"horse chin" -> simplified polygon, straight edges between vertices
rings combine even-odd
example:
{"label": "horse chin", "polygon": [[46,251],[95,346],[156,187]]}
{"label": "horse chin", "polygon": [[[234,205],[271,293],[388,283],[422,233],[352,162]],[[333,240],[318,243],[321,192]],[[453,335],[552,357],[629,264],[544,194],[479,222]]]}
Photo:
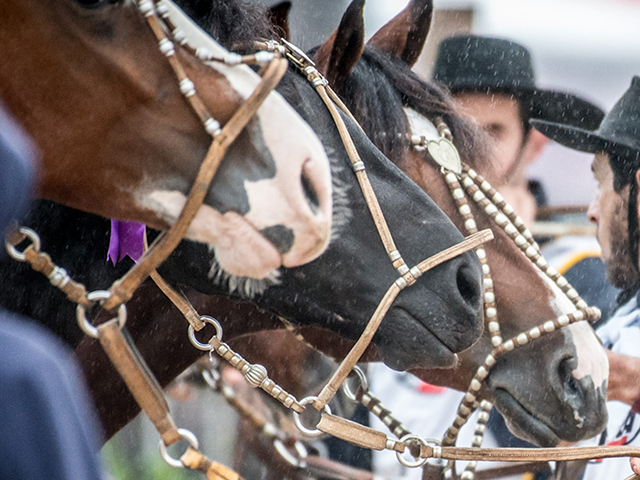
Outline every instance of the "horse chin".
{"label": "horse chin", "polygon": [[509,392],[505,389],[501,388],[496,388],[494,394],[494,405],[504,417],[508,427],[511,432],[518,437],[541,447],[557,447],[561,442],[559,436],[553,431],[551,427],[538,418],[531,412]]}
{"label": "horse chin", "polygon": [[454,368],[458,362],[458,356],[416,318],[404,309],[395,307],[391,309],[383,320],[378,332],[374,338],[382,360],[386,365],[395,370],[404,371],[416,368]]}

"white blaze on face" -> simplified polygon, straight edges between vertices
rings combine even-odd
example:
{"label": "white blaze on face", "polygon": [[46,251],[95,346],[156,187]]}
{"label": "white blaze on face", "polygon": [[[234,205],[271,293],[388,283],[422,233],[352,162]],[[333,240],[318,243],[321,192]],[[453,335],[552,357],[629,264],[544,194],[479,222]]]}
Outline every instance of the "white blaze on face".
{"label": "white blaze on face", "polygon": [[[250,207],[241,231],[247,233],[250,227],[255,231],[279,225],[293,232],[294,242],[290,250],[275,262],[274,247],[268,248],[266,239],[259,240],[255,235],[240,235],[232,231],[231,225],[240,225],[239,215],[221,214],[206,206],[201,207],[189,230],[188,238],[213,245],[221,266],[230,273],[237,275],[248,275],[247,259],[260,266],[249,270],[262,270],[268,264],[276,268],[282,265],[293,267],[312,261],[326,249],[331,237],[332,203],[332,185],[329,159],[319,139],[310,127],[278,92],[272,91],[258,109],[256,116],[264,143],[276,166],[276,174],[274,178],[244,183]],[[204,48],[217,57],[224,57],[229,53],[202,30],[172,2],[164,0],[173,23],[184,31],[189,42],[194,48]],[[241,98],[247,99],[261,82],[259,75],[245,65],[228,66],[219,61],[206,64],[223,74]],[[155,191],[152,198],[143,201],[149,209],[153,204],[162,209],[165,219],[177,218],[175,205],[182,203],[179,192]],[[303,183],[303,179],[317,198],[317,207],[311,208]],[[257,253],[263,252],[264,258],[249,255],[250,250],[257,247],[257,243],[262,244]],[[210,224],[222,221],[222,225]]]}
{"label": "white blaze on face", "polygon": [[[578,380],[590,375],[594,383],[595,387],[603,386],[608,377],[609,369],[608,360],[604,350],[592,328],[584,321],[580,321],[563,328],[569,329],[575,347],[577,359],[577,366],[571,374]],[[552,291],[552,295],[550,299],[550,305],[554,312],[558,316],[576,311],[576,307],[573,304],[559,288],[556,284],[552,281],[543,273],[539,272],[540,275]]]}
{"label": "white blaze on face", "polygon": [[[234,212],[229,212],[222,214],[209,206],[203,205],[198,211],[187,232],[186,237],[193,240],[208,244],[214,247],[218,263],[224,270],[233,275],[258,279],[267,278],[276,269],[280,267],[282,260],[280,254],[271,243],[266,240],[246,219]],[[146,207],[159,212],[164,220],[172,224],[176,221],[186,202],[186,196],[178,191],[157,191],[152,192],[141,201]]]}

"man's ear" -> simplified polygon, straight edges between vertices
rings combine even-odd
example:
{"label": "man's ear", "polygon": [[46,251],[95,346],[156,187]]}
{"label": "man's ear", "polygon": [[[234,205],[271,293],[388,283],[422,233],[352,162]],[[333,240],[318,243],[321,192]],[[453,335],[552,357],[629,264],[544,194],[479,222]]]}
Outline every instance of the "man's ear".
{"label": "man's ear", "polygon": [[521,160],[521,165],[528,165],[534,162],[540,155],[546,144],[550,140],[537,130],[532,128],[529,132],[522,151]]}

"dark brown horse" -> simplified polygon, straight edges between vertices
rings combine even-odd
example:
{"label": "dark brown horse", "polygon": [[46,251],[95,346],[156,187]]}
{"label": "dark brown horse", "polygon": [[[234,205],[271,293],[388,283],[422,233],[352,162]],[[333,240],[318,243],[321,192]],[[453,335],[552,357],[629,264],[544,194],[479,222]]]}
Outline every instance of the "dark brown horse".
{"label": "dark brown horse", "polygon": [[[432,9],[431,0],[412,0],[404,11],[377,32],[365,47],[362,14],[363,1],[355,0],[346,12],[338,29],[317,51],[314,58],[373,142],[426,191],[463,231],[464,223],[439,168],[426,150],[416,151],[407,139],[412,135],[429,135],[423,128],[435,129],[431,123],[436,116],[443,117],[451,129],[463,161],[490,177],[490,168],[464,122],[455,112],[455,106],[448,96],[434,84],[427,83],[410,70],[421,51],[427,35]],[[606,383],[608,368],[605,354],[591,327],[584,321],[512,352],[500,360],[487,379],[481,395],[493,402],[516,434],[540,445],[553,446],[564,440],[575,441],[593,436],[601,431],[606,421]],[[479,228],[492,228],[496,237],[485,249],[493,278],[495,297],[503,338],[507,339],[576,309],[520,251],[504,232],[492,223],[482,209],[472,206]],[[429,382],[466,391],[473,375],[493,348],[486,328],[481,340],[460,356],[460,362],[454,372],[439,370],[414,370],[415,374]]]}
{"label": "dark brown horse", "polygon": [[[0,98],[32,136],[41,153],[42,166],[37,196],[111,218],[140,221],[160,230],[174,224],[212,139],[187,103],[166,57],[159,51],[158,42],[132,0],[4,0],[0,6],[0,15],[10,20],[0,27]],[[281,265],[294,267],[315,259],[328,246],[331,224],[331,186],[329,160],[316,134],[276,92],[270,94],[229,151],[186,237],[215,247],[219,264],[229,273],[263,279]],[[206,65],[176,43],[175,52],[213,118],[224,125],[260,82],[260,77],[246,66],[231,67],[216,62]],[[206,47],[220,58],[229,53],[211,40]]]}

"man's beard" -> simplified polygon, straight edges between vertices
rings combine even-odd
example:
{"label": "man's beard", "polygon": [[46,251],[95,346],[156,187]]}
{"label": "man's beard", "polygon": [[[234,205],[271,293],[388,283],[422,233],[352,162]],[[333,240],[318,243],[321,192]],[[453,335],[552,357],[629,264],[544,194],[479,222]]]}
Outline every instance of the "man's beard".
{"label": "man's beard", "polygon": [[638,260],[635,258],[635,266],[631,259],[628,229],[628,198],[623,197],[614,210],[612,220],[609,224],[609,236],[611,244],[610,258],[606,262],[608,280],[615,288],[626,289],[635,285],[640,281],[640,277],[638,273]]}

